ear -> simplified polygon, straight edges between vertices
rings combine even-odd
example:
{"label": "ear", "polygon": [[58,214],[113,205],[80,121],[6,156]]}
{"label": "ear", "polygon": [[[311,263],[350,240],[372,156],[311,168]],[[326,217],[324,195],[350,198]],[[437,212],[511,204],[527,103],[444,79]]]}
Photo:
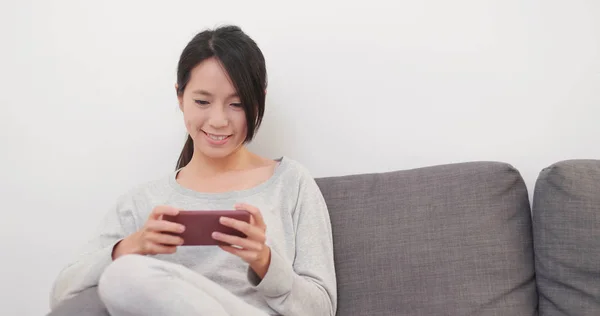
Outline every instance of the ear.
{"label": "ear", "polygon": [[180,95],[178,91],[179,89],[178,85],[176,82],[175,87],[176,93],[180,110],[183,111],[183,95]]}

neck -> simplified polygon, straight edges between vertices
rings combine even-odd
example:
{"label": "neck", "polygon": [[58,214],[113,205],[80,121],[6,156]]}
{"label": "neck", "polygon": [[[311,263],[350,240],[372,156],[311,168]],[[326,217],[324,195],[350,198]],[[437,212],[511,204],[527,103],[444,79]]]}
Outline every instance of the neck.
{"label": "neck", "polygon": [[205,177],[209,177],[215,175],[226,172],[243,169],[250,163],[252,157],[250,152],[243,146],[228,156],[221,158],[210,158],[198,152],[194,153],[190,162],[186,167],[191,173]]}

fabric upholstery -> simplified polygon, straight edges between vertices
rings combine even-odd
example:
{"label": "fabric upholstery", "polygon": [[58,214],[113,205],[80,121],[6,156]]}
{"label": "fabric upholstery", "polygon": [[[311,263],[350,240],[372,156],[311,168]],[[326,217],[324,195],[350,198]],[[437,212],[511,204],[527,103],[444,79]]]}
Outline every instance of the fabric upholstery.
{"label": "fabric upholstery", "polygon": [[583,316],[600,315],[600,160],[570,160],[556,163],[541,171],[534,190],[533,220],[537,283],[539,288],[540,314],[544,316],[572,315]]}
{"label": "fabric upholstery", "polygon": [[89,316],[109,316],[109,315],[98,295],[97,287],[92,287],[80,293],[76,296],[65,301],[47,315],[48,316]]}
{"label": "fabric upholstery", "polygon": [[492,162],[473,162],[375,174],[355,175],[317,179],[328,205],[332,219],[339,301],[338,316],[386,315],[537,315],[537,296],[535,283],[530,208],[526,186],[518,171],[508,164]]}

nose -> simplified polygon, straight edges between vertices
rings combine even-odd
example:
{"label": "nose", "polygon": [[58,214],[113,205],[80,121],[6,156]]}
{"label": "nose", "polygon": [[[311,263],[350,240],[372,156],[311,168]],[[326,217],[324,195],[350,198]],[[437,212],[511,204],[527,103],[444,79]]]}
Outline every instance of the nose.
{"label": "nose", "polygon": [[229,122],[226,111],[225,111],[224,107],[218,106],[214,106],[216,107],[212,107],[209,118],[209,125],[214,128],[216,129],[220,128],[227,127]]}

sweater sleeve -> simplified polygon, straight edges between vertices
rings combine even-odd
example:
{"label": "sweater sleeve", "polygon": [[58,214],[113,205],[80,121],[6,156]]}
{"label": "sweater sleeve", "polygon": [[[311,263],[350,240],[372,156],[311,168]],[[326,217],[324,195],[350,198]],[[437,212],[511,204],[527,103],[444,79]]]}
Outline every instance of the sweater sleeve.
{"label": "sweater sleeve", "polygon": [[295,242],[296,246],[295,257],[292,263],[284,256],[272,250],[269,268],[264,278],[260,280],[256,274],[250,272],[252,282],[265,298],[269,306],[280,314],[288,316],[304,315],[335,315],[337,307],[337,290],[331,225],[328,210],[321,192],[314,179],[307,176],[300,179],[300,187],[294,217],[296,223]]}
{"label": "sweater sleeve", "polygon": [[97,232],[85,244],[78,253],[78,256],[60,271],[53,285],[50,296],[50,308],[53,309],[63,301],[72,297],[84,290],[91,287],[97,286],[101,275],[104,270],[112,261],[112,252],[115,245],[128,235],[134,231],[135,227],[133,220],[132,209],[132,204],[125,197],[121,197],[115,208],[106,214],[97,228]]}

